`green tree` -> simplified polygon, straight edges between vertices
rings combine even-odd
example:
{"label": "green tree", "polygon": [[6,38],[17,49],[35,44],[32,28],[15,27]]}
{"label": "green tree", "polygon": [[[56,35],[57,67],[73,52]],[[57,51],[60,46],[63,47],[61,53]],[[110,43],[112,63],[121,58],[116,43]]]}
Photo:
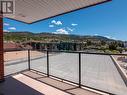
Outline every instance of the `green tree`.
{"label": "green tree", "polygon": [[106,45],[106,43],[103,39],[101,42],[101,45]]}
{"label": "green tree", "polygon": [[87,46],[93,45],[91,44],[93,43],[89,40],[87,40]]}
{"label": "green tree", "polygon": [[109,45],[109,49],[112,50],[116,50],[118,46],[117,42],[111,42]]}

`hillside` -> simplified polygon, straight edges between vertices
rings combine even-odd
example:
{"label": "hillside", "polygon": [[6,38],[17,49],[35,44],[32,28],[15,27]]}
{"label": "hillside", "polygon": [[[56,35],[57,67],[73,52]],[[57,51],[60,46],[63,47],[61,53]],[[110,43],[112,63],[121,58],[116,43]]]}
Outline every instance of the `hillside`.
{"label": "hillside", "polygon": [[[71,35],[58,34],[46,33],[39,33],[23,32],[4,32],[4,41],[7,42],[11,42],[18,43],[23,46],[28,46],[24,43],[34,42],[49,43],[55,42],[59,43],[81,43],[81,47],[82,49],[80,50],[86,51],[86,50],[91,52],[93,50],[91,49],[101,50],[98,52],[113,53],[117,53],[121,52],[120,53],[124,50],[125,50],[124,46],[124,42],[122,41],[111,39],[101,36],[92,36],[86,35],[88,36]],[[62,44],[58,44],[60,45]],[[32,45],[31,47],[33,47]]]}
{"label": "hillside", "polygon": [[104,41],[109,42],[114,41],[113,39],[109,39],[105,37],[99,36],[87,36],[71,35],[58,34],[46,33],[39,33],[23,32],[5,32],[4,35],[4,40],[7,41],[12,41],[16,42],[18,41],[22,42],[30,40],[39,41],[57,42],[62,41],[67,42],[65,41],[69,42],[67,41],[71,42],[69,41],[74,42],[80,42],[89,41],[87,40],[91,41],[95,41],[93,42],[98,41],[96,42],[100,41]]}

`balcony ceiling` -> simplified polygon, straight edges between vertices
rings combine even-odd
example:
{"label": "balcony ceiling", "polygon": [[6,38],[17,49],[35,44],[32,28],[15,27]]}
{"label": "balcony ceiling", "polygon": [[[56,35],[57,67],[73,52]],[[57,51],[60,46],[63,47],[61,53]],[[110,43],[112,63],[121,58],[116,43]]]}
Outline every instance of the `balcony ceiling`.
{"label": "balcony ceiling", "polygon": [[5,17],[16,20],[21,21],[27,23],[33,23],[38,21],[47,19],[53,17],[67,13],[78,10],[84,8],[85,8],[96,5],[109,1],[112,1],[110,0],[15,0],[15,14],[13,15],[4,15],[4,17]]}

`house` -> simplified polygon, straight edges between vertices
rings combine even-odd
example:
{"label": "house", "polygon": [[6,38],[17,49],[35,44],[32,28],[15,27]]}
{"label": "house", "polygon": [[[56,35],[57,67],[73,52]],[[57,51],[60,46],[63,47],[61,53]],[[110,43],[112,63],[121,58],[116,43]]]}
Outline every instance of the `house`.
{"label": "house", "polygon": [[127,48],[127,42],[124,42],[124,47]]}
{"label": "house", "polygon": [[4,44],[4,51],[8,51],[21,50],[23,49],[23,46],[17,43],[11,42],[7,42],[5,43]]}

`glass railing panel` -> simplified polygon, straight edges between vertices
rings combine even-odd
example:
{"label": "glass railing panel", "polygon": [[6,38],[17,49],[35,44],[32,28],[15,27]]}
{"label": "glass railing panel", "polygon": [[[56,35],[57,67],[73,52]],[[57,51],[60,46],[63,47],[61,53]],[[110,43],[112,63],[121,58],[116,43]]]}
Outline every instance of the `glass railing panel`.
{"label": "glass railing panel", "polygon": [[20,51],[12,51],[4,52],[4,64],[5,66],[4,65],[5,76],[11,74],[15,73],[28,69],[28,51],[27,50],[24,50]]}
{"label": "glass railing panel", "polygon": [[43,51],[39,51],[31,50],[30,53],[30,68],[36,70],[40,72],[48,74],[47,73],[47,52]]}
{"label": "glass railing panel", "polygon": [[122,95],[124,95],[124,92],[127,90],[125,84],[116,67],[113,60],[111,59],[110,55],[106,55],[92,54],[82,54],[81,62],[82,64],[81,66],[82,70],[81,71],[82,75],[82,84],[86,86],[101,90],[106,92]]}
{"label": "glass railing panel", "polygon": [[65,80],[68,80],[73,82],[78,83],[79,78],[78,75],[79,77],[78,64],[79,60],[78,56],[79,57],[78,53],[67,53],[59,52],[55,52],[50,56],[49,57],[49,74]]}

